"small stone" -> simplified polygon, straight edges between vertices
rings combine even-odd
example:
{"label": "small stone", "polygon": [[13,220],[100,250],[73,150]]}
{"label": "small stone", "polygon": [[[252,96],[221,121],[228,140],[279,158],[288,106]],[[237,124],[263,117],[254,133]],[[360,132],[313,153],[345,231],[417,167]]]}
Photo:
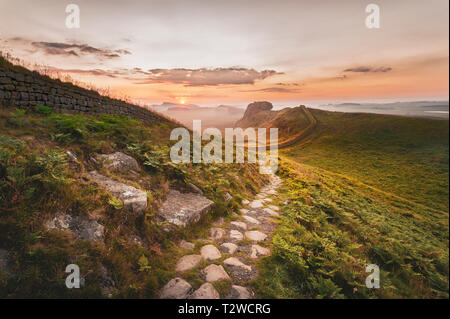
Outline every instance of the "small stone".
{"label": "small stone", "polygon": [[210,238],[213,240],[218,240],[222,238],[226,233],[226,231],[224,229],[220,228],[211,228],[210,231]]}
{"label": "small stone", "polygon": [[243,222],[237,221],[232,221],[230,224],[230,226],[243,230],[247,230],[247,224]]}
{"label": "small stone", "polygon": [[260,224],[260,222],[254,218],[246,215],[244,215],[243,218],[250,223],[258,225]]}
{"label": "small stone", "polygon": [[242,208],[243,209],[240,209],[241,214],[245,214],[250,210],[246,209]]}
{"label": "small stone", "polygon": [[183,299],[187,298],[189,294],[192,290],[192,286],[187,282],[183,279],[178,277],[177,278],[171,279],[162,289],[160,293],[160,298],[163,299]]}
{"label": "small stone", "polygon": [[210,261],[219,259],[222,257],[220,251],[213,245],[209,244],[202,247],[200,253],[201,251],[201,255],[205,260]]}
{"label": "small stone", "polygon": [[189,295],[189,299],[220,299],[220,295],[219,294],[212,284],[208,283],[205,283],[190,296]]}
{"label": "small stone", "polygon": [[267,235],[259,231],[247,231],[246,233],[245,231],[245,236],[250,240],[257,242],[260,241],[264,241],[267,237]]}
{"label": "small stone", "polygon": [[276,195],[277,193],[277,191],[276,191],[272,189],[272,190],[267,191],[267,194],[272,195]]}
{"label": "small stone", "polygon": [[226,202],[230,202],[232,200],[232,196],[227,192],[224,193],[224,198]]}
{"label": "small stone", "polygon": [[181,240],[180,245],[179,243],[180,248],[187,250],[191,250],[195,248],[195,244],[194,244],[190,242],[184,241],[186,240]]}
{"label": "small stone", "polygon": [[239,270],[251,272],[252,270],[251,266],[246,265],[239,260],[238,258],[234,257],[230,257],[224,260],[224,264],[229,267],[231,267],[238,268]]}
{"label": "small stone", "polygon": [[254,209],[262,208],[263,206],[262,201],[260,200],[255,200],[251,202],[249,206]]}
{"label": "small stone", "polygon": [[183,272],[191,269],[197,266],[198,266],[202,259],[202,256],[198,255],[187,255],[180,258],[177,263],[175,269],[178,272]]}
{"label": "small stone", "polygon": [[248,205],[250,202],[247,200],[242,200],[242,205]]}
{"label": "small stone", "polygon": [[275,211],[279,211],[280,208],[278,206],[272,205],[268,205],[269,208]]}
{"label": "small stone", "polygon": [[263,201],[266,202],[272,202],[272,199],[270,198],[264,198]]}
{"label": "small stone", "polygon": [[230,290],[229,297],[231,299],[252,299],[253,297],[253,295],[251,291],[247,288],[240,286],[236,285],[232,285]]}
{"label": "small stone", "polygon": [[244,237],[242,233],[236,230],[231,230],[230,233],[230,239],[234,240],[239,241],[244,239]]}
{"label": "small stone", "polygon": [[223,226],[225,222],[224,218],[222,217],[219,218],[211,224],[213,224],[213,226],[218,227]]}
{"label": "small stone", "polygon": [[232,243],[224,243],[219,247],[222,251],[223,252],[227,254],[233,254],[238,250],[238,246],[236,244]]}
{"label": "small stone", "polygon": [[269,208],[264,208],[263,211],[268,214],[272,216],[280,216],[278,215],[280,214],[275,211]]}
{"label": "small stone", "polygon": [[257,245],[252,245],[251,248],[250,258],[255,259],[256,259],[262,256],[266,256],[270,254],[270,250],[267,248]]}
{"label": "small stone", "polygon": [[226,272],[222,265],[218,265],[212,264],[203,269],[201,273],[201,274],[205,279],[206,281],[210,282],[214,282],[222,280],[232,280]]}

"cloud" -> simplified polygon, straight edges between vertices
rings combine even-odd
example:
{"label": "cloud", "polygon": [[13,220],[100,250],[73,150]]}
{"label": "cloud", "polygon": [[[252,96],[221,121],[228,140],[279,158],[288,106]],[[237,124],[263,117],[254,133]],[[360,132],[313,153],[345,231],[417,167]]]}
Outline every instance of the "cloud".
{"label": "cloud", "polygon": [[115,50],[101,49],[85,44],[66,43],[58,42],[31,42],[31,45],[38,50],[42,50],[45,54],[50,55],[74,56],[78,57],[84,55],[95,55],[99,57],[111,59],[117,58],[123,55],[131,54],[129,50],[119,49]]}
{"label": "cloud", "polygon": [[193,69],[178,68],[176,69],[152,69],[147,71],[147,79],[136,83],[141,84],[164,83],[182,84],[185,86],[207,86],[230,85],[253,84],[258,80],[262,80],[271,76],[282,74],[273,70],[269,70],[257,71],[253,69],[243,68],[217,68],[211,69],[207,68]]}
{"label": "cloud", "polygon": [[[221,68],[209,69],[205,68],[197,69],[153,69],[146,71],[139,68],[128,69],[122,68],[109,70],[99,69],[62,69],[52,68],[47,72],[100,76],[115,78],[120,78],[132,81],[136,84],[150,84],[163,83],[180,84],[186,87],[216,86],[223,85],[230,85],[253,84],[258,80],[262,80],[268,77],[281,74],[273,70],[269,70],[257,71],[253,69],[241,68]],[[288,92],[289,88],[275,88],[268,88],[267,91],[278,92]]]}
{"label": "cloud", "polygon": [[298,89],[292,89],[276,87],[270,87],[266,88],[251,90],[243,90],[239,92],[262,92],[279,93],[298,93],[301,91]]}
{"label": "cloud", "polygon": [[375,68],[363,66],[360,67],[350,68],[344,70],[343,72],[347,72],[366,73],[383,73],[391,71],[393,69],[390,67],[381,67]]}

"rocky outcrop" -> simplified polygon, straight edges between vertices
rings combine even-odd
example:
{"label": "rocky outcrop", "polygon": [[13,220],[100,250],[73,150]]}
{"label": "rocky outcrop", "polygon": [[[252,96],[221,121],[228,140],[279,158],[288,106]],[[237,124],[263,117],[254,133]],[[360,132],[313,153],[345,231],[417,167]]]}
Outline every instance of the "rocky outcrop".
{"label": "rocky outcrop", "polygon": [[249,127],[258,127],[258,123],[259,124],[270,118],[273,106],[270,102],[264,101],[254,102],[249,104],[243,116],[240,120],[236,122],[235,126],[244,128]]}
{"label": "rocky outcrop", "polygon": [[96,171],[89,172],[89,177],[114,196],[122,200],[125,209],[128,209],[136,213],[142,213],[147,207],[147,194],[143,191],[136,188],[132,186],[124,184],[107,177],[100,174]]}
{"label": "rocky outcrop", "polygon": [[100,154],[96,157],[103,161],[103,166],[107,168],[112,171],[126,172],[132,170],[136,171],[140,170],[138,163],[134,158],[121,152],[117,152],[110,154]]}
{"label": "rocky outcrop", "polygon": [[170,189],[164,202],[158,211],[157,216],[164,221],[176,226],[185,227],[191,224],[199,221],[201,217],[212,209],[214,202],[199,194],[195,193],[182,193],[174,189]]}
{"label": "rocky outcrop", "polygon": [[103,239],[104,233],[104,227],[95,220],[82,216],[73,216],[66,213],[58,213],[58,214],[44,223],[47,230],[53,230],[68,231],[74,234],[78,239],[85,240],[99,241]]}

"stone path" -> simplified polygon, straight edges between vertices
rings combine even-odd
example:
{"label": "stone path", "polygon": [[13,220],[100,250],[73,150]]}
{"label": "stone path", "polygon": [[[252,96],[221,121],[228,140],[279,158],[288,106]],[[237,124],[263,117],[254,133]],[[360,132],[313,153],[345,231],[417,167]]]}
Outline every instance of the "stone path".
{"label": "stone path", "polygon": [[[262,188],[254,201],[243,200],[242,204],[246,207],[240,210],[241,215],[235,215],[236,219],[227,224],[222,218],[215,222],[210,230],[209,238],[197,240],[205,244],[197,254],[192,254],[195,244],[182,241],[179,246],[186,251],[186,255],[180,258],[176,265],[177,277],[170,280],[162,289],[160,293],[160,298],[165,299],[218,299],[222,298],[235,299],[253,299],[254,293],[245,284],[257,277],[256,261],[260,258],[270,255],[271,251],[267,246],[276,225],[274,221],[279,215],[279,207],[272,204],[277,195],[277,188],[283,183],[277,175],[271,175],[271,182]],[[194,269],[199,271],[199,276],[205,283],[198,289],[194,291],[192,287],[183,277],[183,273]],[[231,286],[226,295],[221,296],[211,283],[222,280],[231,281]],[[210,264],[200,270],[200,266],[206,263]]]}

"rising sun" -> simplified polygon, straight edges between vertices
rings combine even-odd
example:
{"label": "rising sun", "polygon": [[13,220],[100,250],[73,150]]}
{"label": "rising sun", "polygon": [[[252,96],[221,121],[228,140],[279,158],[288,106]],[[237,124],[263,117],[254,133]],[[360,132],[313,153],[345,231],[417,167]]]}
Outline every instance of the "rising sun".
{"label": "rising sun", "polygon": [[180,100],[181,105],[182,104],[185,104],[185,100]]}

